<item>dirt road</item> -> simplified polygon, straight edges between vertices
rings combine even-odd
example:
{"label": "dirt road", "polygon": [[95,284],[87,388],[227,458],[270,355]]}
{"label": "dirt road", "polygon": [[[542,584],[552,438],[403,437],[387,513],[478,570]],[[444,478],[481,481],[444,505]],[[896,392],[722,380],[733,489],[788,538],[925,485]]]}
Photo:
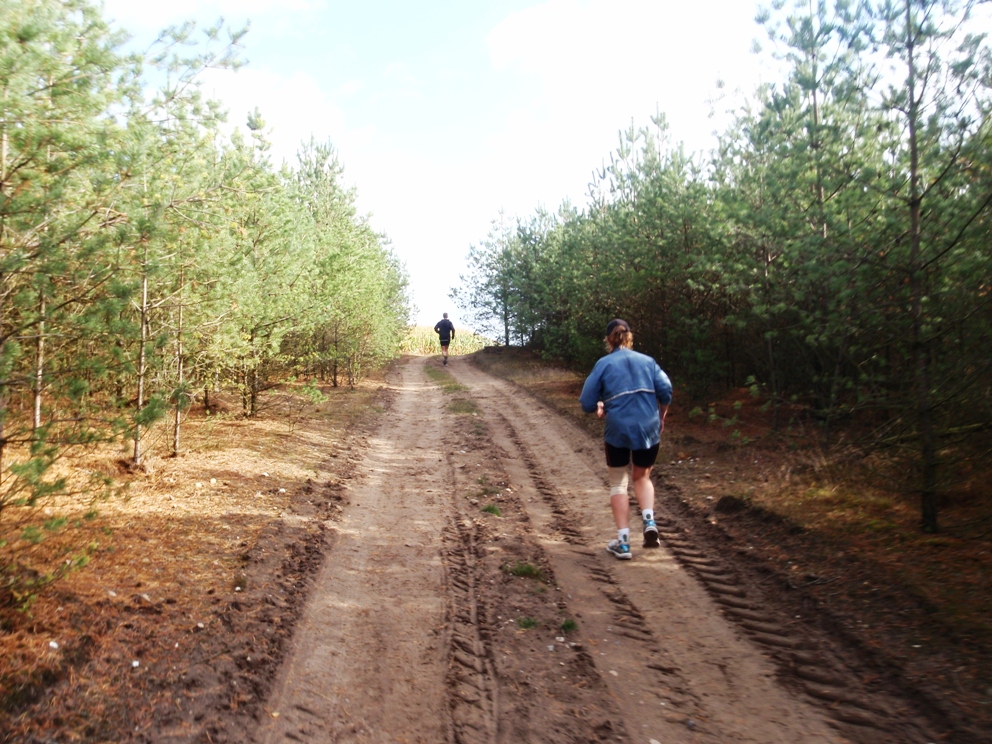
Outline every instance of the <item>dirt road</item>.
{"label": "dirt road", "polygon": [[350,495],[350,505],[334,527],[335,538],[293,641],[292,651],[276,683],[275,692],[267,707],[270,723],[257,739],[262,742],[303,741],[395,741],[405,731],[412,741],[445,741],[449,708],[446,703],[444,634],[447,592],[439,546],[440,533],[447,521],[451,497],[446,487],[449,467],[444,461],[445,418],[439,391],[429,383],[419,365],[408,363],[401,368],[401,379],[392,381],[398,393],[393,411],[377,437],[372,439],[362,471],[365,476]]}
{"label": "dirt road", "polygon": [[867,700],[831,654],[763,604],[760,591],[736,575],[732,561],[699,544],[658,506],[665,545],[652,551],[636,548],[634,561],[619,563],[602,549],[613,533],[599,443],[503,381],[487,376],[465,359],[455,359],[447,369],[463,388],[444,391],[425,372],[438,361],[409,357],[397,368],[394,408],[366,454],[365,475],[354,483],[343,519],[327,526],[335,535],[254,740],[262,742],[749,742],[928,741],[923,725],[913,723],[898,700]]}

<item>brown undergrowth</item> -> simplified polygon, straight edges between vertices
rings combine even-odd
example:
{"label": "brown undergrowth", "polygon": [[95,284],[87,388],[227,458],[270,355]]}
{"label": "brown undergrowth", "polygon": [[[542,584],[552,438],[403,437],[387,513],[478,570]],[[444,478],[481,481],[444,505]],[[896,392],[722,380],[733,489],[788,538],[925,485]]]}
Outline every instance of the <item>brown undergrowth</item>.
{"label": "brown undergrowth", "polygon": [[[385,406],[387,391],[374,379],[354,389],[321,387],[327,401],[309,406],[289,387],[267,393],[265,413],[255,420],[192,409],[184,425],[185,452],[177,458],[164,457],[166,430],[153,430],[147,469],[132,473],[120,465],[124,451],[111,447],[96,448],[60,467],[114,472],[117,494],[94,505],[87,499],[52,499],[42,507],[67,518],[65,528],[19,550],[17,558],[26,571],[86,550],[89,564],[21,601],[0,606],[0,742],[65,741],[240,740],[239,715],[249,717],[268,685],[306,594],[307,583],[319,565],[324,545],[324,521],[334,518],[344,498],[341,486],[362,454],[363,438]],[[15,538],[22,532],[16,520],[38,516],[4,512],[4,533]]]}
{"label": "brown undergrowth", "polygon": [[[902,678],[967,728],[992,732],[992,563],[992,502],[987,495],[987,475],[972,473],[942,499],[940,535],[927,535],[919,530],[919,505],[898,462],[848,447],[822,452],[816,438],[819,432],[793,410],[779,410],[783,426],[773,432],[770,412],[746,390],[731,391],[713,402],[689,404],[679,399],[676,379],[676,396],[669,415],[656,474],[669,507],[732,540],[743,559],[757,564],[787,592],[799,593],[833,631],[896,677]],[[582,413],[576,401],[584,376],[516,349],[488,349],[474,359],[485,370],[511,380],[598,436],[602,430],[599,421]]]}

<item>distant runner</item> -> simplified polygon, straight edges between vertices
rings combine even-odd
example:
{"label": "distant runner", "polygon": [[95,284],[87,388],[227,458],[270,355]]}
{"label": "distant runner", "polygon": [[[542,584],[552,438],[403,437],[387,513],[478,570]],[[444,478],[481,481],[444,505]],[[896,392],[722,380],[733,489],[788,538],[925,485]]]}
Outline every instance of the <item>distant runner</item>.
{"label": "distant runner", "polygon": [[443,359],[443,365],[447,366],[448,360],[448,348],[451,340],[453,340],[455,335],[455,329],[453,324],[448,318],[448,313],[444,312],[442,320],[437,323],[434,328],[435,333],[439,334],[439,339],[442,351]]}
{"label": "distant runner", "polygon": [[649,475],[658,455],[661,432],[672,396],[672,387],[668,377],[651,357],[632,350],[634,336],[625,320],[614,319],[607,325],[605,341],[609,354],[599,359],[585,382],[579,399],[583,410],[606,419],[604,439],[610,486],[611,506],[618,531],[618,538],[608,543],[607,550],[619,559],[628,560],[632,558],[629,540],[629,518],[627,465],[632,461],[633,489],[642,513],[644,548],[658,547],[660,543],[654,516],[654,487]]}

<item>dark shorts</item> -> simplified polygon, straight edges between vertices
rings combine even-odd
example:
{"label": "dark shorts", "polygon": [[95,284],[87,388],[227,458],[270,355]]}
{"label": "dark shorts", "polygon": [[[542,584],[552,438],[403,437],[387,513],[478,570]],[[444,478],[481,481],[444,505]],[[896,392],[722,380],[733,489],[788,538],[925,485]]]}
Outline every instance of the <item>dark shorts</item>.
{"label": "dark shorts", "polygon": [[440,339],[440,345],[442,348],[446,348],[449,346],[450,342],[451,341],[442,339],[441,341]]}
{"label": "dark shorts", "polygon": [[616,447],[605,442],[606,459],[608,467],[626,467],[632,460],[634,465],[641,468],[648,468],[654,465],[659,451],[659,443],[648,449],[635,450],[631,450],[627,448]]}

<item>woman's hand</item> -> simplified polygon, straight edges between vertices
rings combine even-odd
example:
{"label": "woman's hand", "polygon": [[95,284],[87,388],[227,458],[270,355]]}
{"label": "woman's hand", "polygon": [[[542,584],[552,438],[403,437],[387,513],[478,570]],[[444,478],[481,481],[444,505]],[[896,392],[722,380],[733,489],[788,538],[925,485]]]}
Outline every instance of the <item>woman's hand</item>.
{"label": "woman's hand", "polygon": [[597,407],[596,414],[599,419],[605,418],[606,414],[604,404],[602,401],[597,402]]}

